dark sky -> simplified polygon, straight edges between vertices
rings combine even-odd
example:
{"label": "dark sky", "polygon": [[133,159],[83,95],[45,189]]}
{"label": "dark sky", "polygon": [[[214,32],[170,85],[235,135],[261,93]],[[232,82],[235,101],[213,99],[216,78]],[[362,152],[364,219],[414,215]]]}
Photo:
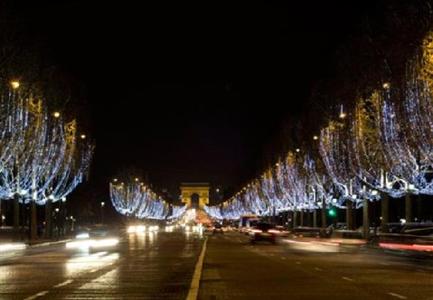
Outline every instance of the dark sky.
{"label": "dark sky", "polygon": [[149,181],[160,187],[177,187],[181,181],[208,181],[228,187],[237,187],[257,173],[262,164],[264,150],[280,129],[282,121],[294,120],[309,108],[304,104],[316,79],[332,76],[334,55],[339,44],[346,39],[366,10],[366,1],[283,1],[244,2],[240,3],[219,1],[189,4],[185,1],[152,3],[155,1],[94,1],[72,0],[67,1],[38,1],[18,7],[26,17],[30,31],[47,45],[47,51],[58,65],[86,87],[92,133],[97,145],[91,178],[86,188],[106,190],[107,182],[121,167],[132,165],[149,173]]}

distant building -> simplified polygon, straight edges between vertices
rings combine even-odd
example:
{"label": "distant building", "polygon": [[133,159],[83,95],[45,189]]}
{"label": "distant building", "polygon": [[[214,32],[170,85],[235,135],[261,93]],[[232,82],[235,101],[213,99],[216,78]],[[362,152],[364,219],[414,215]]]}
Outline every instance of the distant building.
{"label": "distant building", "polygon": [[204,206],[209,204],[210,183],[181,183],[180,189],[181,191],[181,202],[185,204],[190,208],[203,209]]}

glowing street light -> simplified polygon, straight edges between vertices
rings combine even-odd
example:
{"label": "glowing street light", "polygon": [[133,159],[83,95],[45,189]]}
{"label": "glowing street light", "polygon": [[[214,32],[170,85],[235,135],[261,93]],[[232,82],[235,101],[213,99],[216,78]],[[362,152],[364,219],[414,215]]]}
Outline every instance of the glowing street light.
{"label": "glowing street light", "polygon": [[60,116],[60,112],[57,111],[53,113],[53,115],[55,118],[59,118]]}
{"label": "glowing street light", "polygon": [[13,80],[15,81],[11,81],[10,83],[12,88],[14,89],[18,89],[20,86],[20,85],[19,81]]}
{"label": "glowing street light", "polygon": [[101,205],[101,209],[100,213],[101,215],[100,214],[101,220],[101,224],[105,223],[104,222],[104,210],[105,202],[102,201],[100,204]]}
{"label": "glowing street light", "polygon": [[386,83],[382,83],[384,84],[382,85],[384,89],[389,89],[390,87],[390,83],[388,82],[384,82]]}
{"label": "glowing street light", "polygon": [[80,137],[82,139],[86,139],[86,135],[85,134],[81,134]]}
{"label": "glowing street light", "polygon": [[341,105],[340,110],[339,118],[342,119],[346,118],[347,114],[344,112],[343,105]]}
{"label": "glowing street light", "polygon": [[313,138],[313,140],[318,140],[318,136],[316,135],[314,135]]}

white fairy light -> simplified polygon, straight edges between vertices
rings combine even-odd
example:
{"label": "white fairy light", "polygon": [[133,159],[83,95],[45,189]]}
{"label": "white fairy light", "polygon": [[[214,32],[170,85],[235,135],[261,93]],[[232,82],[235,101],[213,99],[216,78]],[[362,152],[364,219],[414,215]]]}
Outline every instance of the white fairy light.
{"label": "white fairy light", "polygon": [[179,206],[171,205],[167,202],[163,200],[148,187],[134,178],[131,178],[119,184],[116,179],[116,181],[110,183],[110,197],[113,205],[117,212],[124,215],[141,219],[156,219],[160,220],[165,219],[178,219],[186,212],[186,206]]}

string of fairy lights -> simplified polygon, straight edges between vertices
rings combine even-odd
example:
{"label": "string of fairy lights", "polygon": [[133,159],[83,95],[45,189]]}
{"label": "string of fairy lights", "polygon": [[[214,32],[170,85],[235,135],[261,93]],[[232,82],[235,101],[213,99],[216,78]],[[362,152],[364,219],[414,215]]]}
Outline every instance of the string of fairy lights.
{"label": "string of fairy lights", "polygon": [[377,201],[386,195],[393,197],[400,197],[410,194],[433,195],[433,41],[433,31],[424,40],[421,57],[415,57],[408,62],[405,86],[395,86],[390,82],[385,82],[367,97],[357,99],[353,110],[347,112],[341,105],[339,116],[320,130],[320,135],[313,135],[315,151],[304,151],[298,148],[289,152],[273,166],[238,192],[231,198],[219,205],[204,207],[207,213],[216,219],[238,219],[242,216],[253,214],[261,216],[271,215],[283,211],[292,211],[309,210],[331,206],[346,208],[349,203],[354,204],[356,208],[362,207],[363,200]]}
{"label": "string of fairy lights", "polygon": [[128,217],[140,219],[169,220],[179,219],[185,212],[187,208],[186,205],[182,206],[173,205],[163,199],[153,191],[137,177],[130,176],[125,180],[120,181],[118,178],[113,179],[109,186],[110,190],[110,197],[113,205],[117,212]]}
{"label": "string of fairy lights", "polygon": [[0,99],[0,198],[5,200],[16,199],[21,203],[34,202],[39,205],[43,205],[48,201],[55,202],[60,200],[65,201],[67,196],[86,178],[89,169],[94,147],[84,134],[79,134],[76,121],[65,122],[60,112],[49,113],[45,100],[32,94],[28,89],[24,90],[19,81],[12,81],[8,87],[1,90]]}

